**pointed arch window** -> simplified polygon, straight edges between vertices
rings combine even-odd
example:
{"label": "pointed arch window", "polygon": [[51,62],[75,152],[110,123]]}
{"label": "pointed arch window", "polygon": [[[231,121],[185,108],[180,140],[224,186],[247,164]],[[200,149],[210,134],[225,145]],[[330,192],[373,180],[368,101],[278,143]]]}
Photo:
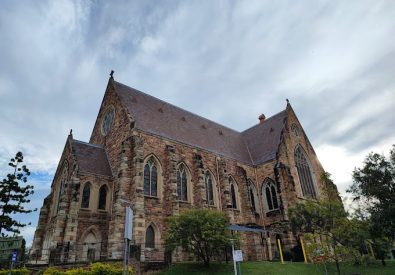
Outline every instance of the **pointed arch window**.
{"label": "pointed arch window", "polygon": [[295,162],[297,169],[303,195],[303,196],[308,197],[316,198],[316,193],[314,184],[313,180],[312,171],[309,159],[301,146],[298,146],[295,151]]}
{"label": "pointed arch window", "polygon": [[68,164],[65,160],[63,171],[62,169],[62,174],[59,186],[58,193],[57,204],[56,209],[56,213],[58,213],[60,209],[60,204],[62,200],[62,196],[67,186],[68,165]]}
{"label": "pointed arch window", "polygon": [[177,189],[178,199],[182,201],[188,201],[188,197],[187,174],[185,166],[182,164],[178,166],[177,173]]}
{"label": "pointed arch window", "polygon": [[276,186],[273,180],[266,178],[262,186],[262,194],[265,200],[266,208],[267,211],[277,210],[279,207],[279,205]]}
{"label": "pointed arch window", "polygon": [[108,189],[106,185],[102,185],[99,190],[99,198],[98,209],[105,210],[106,208],[106,204]]}
{"label": "pointed arch window", "polygon": [[148,248],[155,248],[155,233],[153,228],[150,224],[147,229],[146,232],[145,247]]}
{"label": "pointed arch window", "polygon": [[84,187],[83,190],[82,195],[81,208],[89,208],[90,196],[90,194],[91,186],[89,182],[87,182]]}
{"label": "pointed arch window", "polygon": [[233,209],[237,209],[237,199],[236,195],[235,184],[232,178],[230,176],[229,181],[230,186],[231,202],[231,208]]}
{"label": "pointed arch window", "polygon": [[207,171],[205,174],[205,178],[206,196],[206,200],[208,205],[214,205],[214,197],[213,182],[211,174]]}
{"label": "pointed arch window", "polygon": [[154,161],[151,157],[147,162],[144,167],[144,195],[152,196],[156,197],[157,195],[157,188],[158,182],[157,169],[156,165]]}
{"label": "pointed arch window", "polygon": [[299,137],[300,135],[300,131],[297,125],[296,124],[292,124],[291,126],[291,130],[293,134],[295,137]]}

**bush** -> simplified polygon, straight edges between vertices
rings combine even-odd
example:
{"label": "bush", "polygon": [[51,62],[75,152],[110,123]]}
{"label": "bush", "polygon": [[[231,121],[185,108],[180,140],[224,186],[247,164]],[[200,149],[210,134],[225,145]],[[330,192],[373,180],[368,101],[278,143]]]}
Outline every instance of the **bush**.
{"label": "bush", "polygon": [[93,273],[91,271],[85,270],[82,268],[75,268],[77,269],[72,269],[68,270],[65,272],[64,273],[64,274],[69,275],[89,275]]}
{"label": "bush", "polygon": [[53,267],[49,267],[51,268],[46,269],[43,274],[46,275],[60,275],[64,273],[64,272],[61,271]]}
{"label": "bush", "polygon": [[[23,268],[15,269],[14,268],[11,272],[11,275],[27,275],[29,274],[29,270],[24,267]],[[0,270],[0,275],[7,275],[9,274],[9,270]]]}
{"label": "bush", "polygon": [[[44,271],[44,275],[122,275],[123,273],[123,266],[119,264],[115,264],[103,263],[97,262],[97,263],[90,264],[89,269],[78,268],[70,269],[66,271],[62,271],[52,267],[47,269]],[[129,275],[134,275],[133,271],[129,266]]]}

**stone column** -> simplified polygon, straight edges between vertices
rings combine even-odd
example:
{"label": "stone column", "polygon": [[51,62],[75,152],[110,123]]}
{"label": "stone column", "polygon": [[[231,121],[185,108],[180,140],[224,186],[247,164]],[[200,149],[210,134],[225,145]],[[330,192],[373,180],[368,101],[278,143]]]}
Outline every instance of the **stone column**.
{"label": "stone column", "polygon": [[44,239],[45,239],[45,235],[46,223],[48,218],[48,214],[50,210],[51,194],[44,199],[44,201],[43,205],[40,210],[40,211],[38,224],[35,232],[32,247],[31,253],[32,261],[36,260],[41,259],[42,252]]}
{"label": "stone column", "polygon": [[175,150],[174,146],[168,144],[166,147],[166,162],[165,169],[166,169],[165,173],[166,175],[164,185],[164,194],[163,198],[164,210],[166,216],[175,215],[179,214],[179,201],[177,190],[177,181],[176,176],[177,162],[176,157]]}
{"label": "stone column", "polygon": [[239,187],[239,192],[241,197],[241,201],[245,202],[244,204],[243,202],[243,207],[242,211],[244,214],[244,223],[254,223],[256,222],[255,215],[252,210],[251,205],[251,201],[248,186],[248,182],[247,173],[243,167],[239,166],[238,165],[237,174],[237,175],[241,180]]}
{"label": "stone column", "polygon": [[70,198],[69,209],[65,226],[64,234],[63,245],[65,245],[63,253],[66,258],[65,260],[69,262],[75,262],[78,258],[78,254],[79,252],[76,246],[77,239],[78,217],[78,212],[80,207],[79,203],[80,191],[80,181],[78,175],[77,176],[78,167],[74,166],[70,182]]}
{"label": "stone column", "polygon": [[124,239],[125,217],[125,206],[127,206],[130,199],[130,186],[131,180],[129,162],[130,164],[131,152],[130,140],[124,140],[121,145],[121,149],[119,157],[119,169],[113,173],[115,173],[113,196],[113,204],[111,218],[109,225],[108,248],[107,247],[109,259],[122,259],[124,255]]}
{"label": "stone column", "polygon": [[219,176],[220,182],[219,180],[220,189],[222,194],[218,194],[221,196],[221,203],[222,201],[221,210],[222,210],[226,212],[230,218],[230,222],[234,224],[234,214],[232,209],[231,196],[231,192],[229,182],[229,173],[227,172],[226,165],[226,161],[222,159],[218,158],[218,170]]}
{"label": "stone column", "polygon": [[132,242],[142,245],[141,250],[141,256],[140,260],[143,261],[145,260],[144,254],[144,250],[145,220],[145,214],[144,207],[145,209],[144,196],[144,187],[143,172],[144,152],[143,147],[144,141],[142,137],[135,132],[134,132],[130,140],[131,141],[132,157],[131,172],[132,178],[131,182],[130,199],[134,204],[133,208],[134,212],[133,231],[133,238]]}
{"label": "stone column", "polygon": [[277,189],[280,201],[280,208],[283,215],[283,219],[288,220],[287,210],[290,203],[291,203],[295,200],[291,197],[293,197],[295,193],[295,186],[289,167],[285,165],[282,163],[277,163],[274,169],[276,182],[277,186]]}
{"label": "stone column", "polygon": [[200,154],[196,152],[194,156],[194,163],[193,167],[194,177],[196,179],[194,189],[194,198],[195,206],[199,208],[202,207],[206,207],[207,205],[206,194],[204,176],[205,171],[204,166],[201,155]]}

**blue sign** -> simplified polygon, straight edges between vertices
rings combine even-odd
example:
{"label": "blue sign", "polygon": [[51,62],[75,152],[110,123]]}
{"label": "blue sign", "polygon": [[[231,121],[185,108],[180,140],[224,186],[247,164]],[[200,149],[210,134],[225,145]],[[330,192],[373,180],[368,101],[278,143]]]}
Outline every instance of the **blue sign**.
{"label": "blue sign", "polygon": [[12,262],[16,262],[17,258],[17,251],[14,251],[12,254]]}

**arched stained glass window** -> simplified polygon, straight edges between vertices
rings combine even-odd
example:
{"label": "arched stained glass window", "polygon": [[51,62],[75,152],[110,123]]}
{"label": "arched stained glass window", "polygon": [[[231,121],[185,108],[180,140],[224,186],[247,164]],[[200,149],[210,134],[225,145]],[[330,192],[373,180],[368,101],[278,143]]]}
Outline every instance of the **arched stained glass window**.
{"label": "arched stained glass window", "polygon": [[295,163],[297,168],[299,179],[301,185],[303,196],[308,197],[316,198],[316,193],[314,185],[312,173],[309,160],[308,159],[304,151],[301,146],[298,146],[295,151]]}
{"label": "arched stained glass window", "polygon": [[299,137],[300,135],[300,131],[297,125],[296,124],[292,124],[291,126],[291,130],[294,136]]}
{"label": "arched stained glass window", "polygon": [[150,173],[150,165],[147,163],[144,167],[144,193],[145,195],[149,195],[150,193]]}
{"label": "arched stained glass window", "polygon": [[263,196],[265,200],[266,210],[269,211],[275,210],[279,208],[278,198],[277,193],[277,189],[275,183],[272,179],[268,178],[266,178],[262,186],[262,196]]}
{"label": "arched stained glass window", "polygon": [[273,210],[273,206],[271,192],[269,187],[268,186],[265,188],[266,192],[265,190],[267,204],[268,206],[268,210]]}
{"label": "arched stained glass window", "polygon": [[155,248],[155,233],[153,227],[151,225],[147,228],[146,232],[145,247],[148,248]]}
{"label": "arched stained glass window", "polygon": [[115,114],[115,111],[113,106],[109,106],[111,107],[107,110],[102,122],[101,129],[103,135],[107,135],[107,134],[109,131],[113,122]]}
{"label": "arched stained glass window", "polygon": [[210,172],[207,171],[205,175],[205,179],[206,195],[206,200],[208,205],[214,205],[214,196],[213,183],[212,178]]}
{"label": "arched stained glass window", "polygon": [[87,182],[84,187],[83,190],[82,195],[81,208],[89,208],[90,196],[90,192],[91,186],[89,182]]}
{"label": "arched stained glass window", "polygon": [[144,195],[151,196],[157,196],[158,177],[157,168],[152,158],[150,158],[147,162],[144,167]]}
{"label": "arched stained glass window", "polygon": [[99,200],[98,209],[100,209],[105,210],[106,208],[107,191],[107,187],[108,186],[104,185],[100,187],[99,192]]}
{"label": "arched stained glass window", "polygon": [[236,196],[235,183],[234,183],[232,178],[229,178],[230,189],[231,197],[231,208],[236,209],[237,209],[237,201]]}
{"label": "arched stained glass window", "polygon": [[157,167],[154,165],[152,165],[151,168],[151,196],[157,196]]}
{"label": "arched stained glass window", "polygon": [[178,166],[177,173],[177,189],[178,199],[184,201],[188,201],[187,179],[187,175],[185,166],[182,164]]}
{"label": "arched stained glass window", "polygon": [[273,184],[271,187],[271,192],[273,205],[273,209],[277,209],[278,207],[277,193],[275,188]]}

